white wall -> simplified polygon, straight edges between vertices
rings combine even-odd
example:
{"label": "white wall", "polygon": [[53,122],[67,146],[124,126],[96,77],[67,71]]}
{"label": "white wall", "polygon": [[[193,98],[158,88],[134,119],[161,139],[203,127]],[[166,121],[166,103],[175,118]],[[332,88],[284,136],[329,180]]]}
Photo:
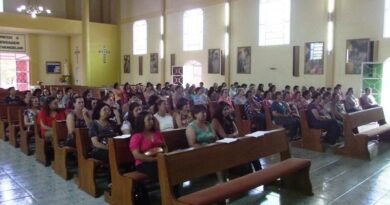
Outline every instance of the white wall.
{"label": "white wall", "polygon": [[[230,82],[237,81],[243,83],[266,83],[271,82],[280,87],[287,84],[296,85],[332,86],[338,83],[344,84],[344,88],[353,87],[357,90],[360,89],[360,75],[345,75],[345,61],[346,39],[369,38],[373,40],[379,40],[379,61],[383,61],[390,56],[390,41],[382,37],[383,30],[384,0],[336,0],[335,27],[334,66],[331,57],[326,53],[327,27],[327,15],[326,0],[291,0],[291,41],[290,45],[263,47],[258,47],[258,30],[259,0],[231,0],[231,34],[230,63]],[[208,85],[226,80],[223,76],[214,74],[207,74],[207,48],[224,48],[223,41],[224,27],[224,8],[223,1],[209,1],[195,0],[189,1],[167,0],[167,20],[165,64],[167,68],[165,74],[166,80],[170,78],[169,70],[171,52],[176,54],[176,65],[182,65],[189,60],[197,60],[203,64],[203,81]],[[203,1],[205,29],[204,38],[204,47],[203,51],[183,52],[182,47],[182,16],[185,9],[192,8],[196,5],[202,5]],[[122,54],[131,54],[132,39],[130,21],[137,20],[139,16],[148,18],[148,30],[153,25],[159,27],[158,23],[149,23],[158,18],[157,14],[158,8],[148,0],[130,9],[122,5],[122,19],[128,21],[122,27],[122,47]],[[325,42],[324,67],[324,75],[304,75],[304,46],[306,42],[314,42],[321,41]],[[252,46],[252,74],[236,74],[237,50],[239,46]],[[144,76],[138,77],[138,58],[132,57],[132,73],[122,78],[123,82],[130,78],[133,82],[144,82],[159,79],[146,77],[144,68]],[[300,46],[300,77],[292,77],[292,47],[296,45]],[[155,39],[149,39],[152,35],[148,34],[148,50],[154,50],[149,46],[158,45],[159,36],[157,34]],[[127,7],[133,5],[137,0],[127,3]],[[277,70],[270,70],[271,66]]]}

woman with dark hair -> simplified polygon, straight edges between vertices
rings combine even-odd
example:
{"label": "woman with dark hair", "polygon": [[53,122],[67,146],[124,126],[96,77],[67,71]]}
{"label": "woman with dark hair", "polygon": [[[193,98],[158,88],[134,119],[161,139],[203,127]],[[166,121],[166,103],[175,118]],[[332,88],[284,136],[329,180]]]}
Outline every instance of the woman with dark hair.
{"label": "woman with dark hair", "polygon": [[31,104],[31,100],[32,96],[31,91],[27,90],[28,91],[25,91],[23,102],[23,105],[30,106]]}
{"label": "woman with dark hair", "polygon": [[74,134],[75,127],[76,128],[83,128],[87,127],[87,125],[91,124],[90,118],[88,116],[88,111],[84,106],[84,100],[83,98],[79,96],[72,99],[73,106],[73,110],[71,110],[68,114],[66,118],[66,122],[68,133],[66,141],[66,145],[71,147],[75,147]]}
{"label": "woman with dark hair", "polygon": [[227,88],[223,88],[225,89],[222,89],[221,94],[218,100],[218,103],[223,102],[224,102],[230,105],[232,109],[234,108],[233,105],[232,99],[230,98],[228,89]]}
{"label": "woman with dark hair", "polygon": [[293,116],[293,114],[287,106],[282,101],[282,93],[280,92],[276,92],[275,95],[275,99],[273,103],[272,104],[271,108],[273,119],[277,125],[281,125],[287,129],[288,131],[288,136],[290,140],[294,140],[298,138],[297,137],[299,126],[299,119]]}
{"label": "woman with dark hair", "polygon": [[123,123],[121,127],[122,134],[129,134],[132,132],[132,128],[135,124],[135,119],[142,110],[142,105],[136,102],[134,102],[129,105],[128,112],[125,114]]}
{"label": "woman with dark hair", "polygon": [[212,128],[214,129],[216,133],[219,138],[234,138],[238,137],[238,130],[235,123],[234,122],[234,118],[232,114],[232,109],[230,105],[224,102],[219,102],[218,105],[213,117],[211,124]]}
{"label": "woman with dark hair", "polygon": [[321,95],[317,93],[316,92],[313,96],[313,100],[309,105],[307,111],[307,117],[308,123],[311,128],[323,129],[327,131],[324,141],[329,144],[333,146],[337,146],[337,144],[336,143],[341,133],[341,130],[339,125],[335,119],[331,119],[324,117],[326,116],[321,115],[320,108],[319,108],[321,100]]}
{"label": "woman with dark hair", "polygon": [[115,105],[112,97],[108,95],[107,95],[103,98],[103,102],[108,105],[110,106],[111,111],[109,120],[118,128],[120,127],[122,123],[121,122],[121,118],[119,110],[117,109]]}
{"label": "woman with dark hair", "polygon": [[123,90],[121,100],[121,104],[123,105],[127,103],[128,103],[129,100],[132,94],[131,88],[129,83],[127,82],[126,82],[123,87]]}
{"label": "woman with dark hair", "polygon": [[135,123],[134,131],[129,143],[129,148],[133,155],[135,162],[136,170],[147,175],[152,182],[158,182],[158,176],[157,165],[155,156],[160,152],[164,152],[164,141],[157,124],[158,123],[151,113],[144,111],[137,116]]}
{"label": "woman with dark hair", "polygon": [[272,95],[270,91],[265,91],[264,94],[264,98],[262,102],[263,109],[270,108],[271,108],[272,103],[273,103],[272,99]]}
{"label": "woman with dark hair", "polygon": [[193,121],[190,110],[190,101],[184,97],[179,99],[176,105],[177,110],[174,114],[174,123],[175,123],[177,128],[180,128],[187,127],[189,123]]}
{"label": "woman with dark hair", "polygon": [[118,82],[114,83],[112,91],[114,94],[114,101],[119,104],[121,103],[122,91],[122,90],[119,84],[117,83]]}
{"label": "woman with dark hair", "polygon": [[346,93],[345,100],[345,108],[347,113],[350,113],[355,112],[361,110],[362,110],[360,106],[359,101],[354,95],[354,93],[353,88],[349,88]]}
{"label": "woman with dark hair", "polygon": [[27,128],[28,131],[32,131],[33,127],[36,122],[36,116],[38,115],[39,111],[40,104],[39,103],[38,97],[34,96],[32,96],[30,101],[32,102],[28,105],[28,107],[24,112],[24,123]]}
{"label": "woman with dark hair", "polygon": [[208,96],[211,102],[212,101],[217,101],[219,97],[219,94],[218,94],[216,89],[212,86],[211,88],[210,86],[210,88],[207,95],[208,95]]}
{"label": "woman with dark hair", "polygon": [[174,128],[173,119],[170,113],[168,113],[168,106],[166,101],[159,99],[155,104],[155,110],[157,110],[157,111],[154,115],[154,116],[157,120],[159,124],[159,129],[162,131],[169,129],[173,129]]}
{"label": "woman with dark hair", "polygon": [[194,105],[191,110],[192,117],[194,118],[194,121],[189,124],[186,129],[186,134],[188,143],[190,147],[197,147],[215,142],[217,139],[216,134],[214,130],[208,122],[206,121],[207,117],[207,112],[206,108],[202,105]]}
{"label": "woman with dark hair", "polygon": [[263,105],[254,98],[254,93],[250,92],[252,91],[247,91],[246,95],[247,101],[244,105],[244,110],[246,115],[251,122],[251,123],[255,125],[258,130],[265,130],[265,119],[264,114],[261,112],[262,106]]}
{"label": "woman with dark hair", "polygon": [[43,138],[44,136],[46,140],[51,141],[52,137],[52,125],[54,121],[61,120],[65,120],[66,116],[66,115],[63,109],[59,109],[58,106],[58,102],[56,98],[54,97],[47,97],[44,105],[42,109],[39,114],[39,123],[41,130],[41,134]]}
{"label": "woman with dark hair", "polygon": [[91,91],[91,90],[88,89],[86,90],[82,93],[82,97],[84,100],[85,107],[88,105],[86,104],[90,104],[90,102],[93,98]]}
{"label": "woman with dark hair", "polygon": [[155,95],[155,92],[152,84],[148,84],[145,89],[143,94],[145,101],[145,102],[150,104],[149,102],[149,98],[153,95]]}
{"label": "woman with dark hair", "polygon": [[119,134],[115,132],[115,126],[108,120],[111,114],[111,110],[110,106],[104,103],[99,102],[93,111],[92,118],[93,120],[89,128],[89,135],[91,139],[92,145],[93,148],[89,154],[93,158],[100,160],[105,163],[108,163],[108,138],[111,138]]}

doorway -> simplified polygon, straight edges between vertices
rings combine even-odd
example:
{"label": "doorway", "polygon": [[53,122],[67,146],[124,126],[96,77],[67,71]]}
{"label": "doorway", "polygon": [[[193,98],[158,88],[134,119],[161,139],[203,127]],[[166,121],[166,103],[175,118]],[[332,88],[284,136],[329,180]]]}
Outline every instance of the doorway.
{"label": "doorway", "polygon": [[29,89],[30,81],[29,76],[29,58],[26,54],[22,53],[0,53],[0,87],[6,89],[10,87],[14,87],[20,91],[24,91]]}

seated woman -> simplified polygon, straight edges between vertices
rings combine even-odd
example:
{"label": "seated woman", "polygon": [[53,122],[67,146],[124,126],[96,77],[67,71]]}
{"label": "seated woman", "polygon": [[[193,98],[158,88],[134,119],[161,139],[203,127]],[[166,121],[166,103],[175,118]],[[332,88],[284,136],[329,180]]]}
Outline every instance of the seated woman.
{"label": "seated woman", "polygon": [[346,93],[345,100],[345,108],[347,112],[348,113],[355,112],[361,110],[361,108],[358,99],[353,95],[354,93],[353,88],[349,88]]}
{"label": "seated woman", "polygon": [[326,117],[321,115],[319,108],[321,100],[321,95],[317,93],[316,92],[313,96],[313,100],[309,105],[307,111],[307,119],[308,123],[311,128],[323,129],[327,131],[324,141],[329,144],[333,146],[337,146],[337,140],[338,140],[341,133],[341,130],[339,125],[336,120],[327,118]]}
{"label": "seated woman", "polygon": [[24,117],[24,123],[27,129],[27,131],[32,131],[35,123],[36,123],[36,118],[39,112],[40,106],[39,102],[38,97],[34,96],[32,97],[31,98],[31,103],[30,103],[28,108],[25,110],[23,115]]}
{"label": "seated woman", "polygon": [[282,101],[282,96],[281,92],[276,92],[275,95],[275,99],[273,103],[272,104],[271,108],[274,122],[278,125],[281,125],[288,130],[288,136],[290,140],[294,140],[298,138],[297,137],[299,126],[299,119],[293,116],[293,113],[289,112],[289,108],[285,106],[285,105]]}
{"label": "seated woman", "polygon": [[231,106],[232,110],[234,108],[232,100],[229,95],[229,92],[227,88],[223,88],[221,92],[222,92],[221,95],[218,100],[218,103],[223,102],[224,102]]}
{"label": "seated woman", "polygon": [[207,107],[208,104],[210,100],[208,96],[202,91],[205,90],[200,87],[199,87],[195,89],[195,96],[194,94],[192,98],[194,105],[202,105]]}
{"label": "seated woman", "polygon": [[265,91],[264,94],[264,98],[262,102],[262,105],[263,109],[270,108],[271,108],[272,102],[273,104],[272,97],[272,93],[269,91]]}
{"label": "seated woman", "polygon": [[331,111],[333,119],[335,119],[341,126],[343,123],[343,115],[346,114],[345,107],[342,101],[342,98],[340,94],[336,92],[334,92],[332,96]]}
{"label": "seated woman", "polygon": [[234,96],[233,101],[234,101],[234,105],[244,105],[247,101],[246,97],[245,96],[245,90],[243,88],[239,88],[238,87],[236,96]]}
{"label": "seated woman", "polygon": [[99,102],[96,106],[93,112],[92,118],[93,120],[89,128],[89,135],[91,139],[92,145],[92,149],[89,154],[93,158],[101,161],[108,164],[108,138],[114,137],[119,134],[115,130],[115,126],[109,120],[111,114],[111,110],[110,106],[104,103]]}
{"label": "seated woman", "polygon": [[216,133],[219,138],[234,138],[239,137],[238,134],[238,130],[235,123],[234,122],[234,118],[232,114],[232,109],[230,105],[224,102],[220,102],[214,114],[211,124],[212,128],[214,129]]}
{"label": "seated woman", "polygon": [[39,124],[41,129],[41,136],[45,138],[48,142],[52,140],[52,125],[54,121],[63,120],[65,120],[66,116],[65,112],[63,109],[59,109],[58,106],[58,102],[56,98],[54,97],[47,97],[44,105],[38,116],[40,120]]}
{"label": "seated woman", "polygon": [[108,95],[107,95],[103,98],[103,102],[108,105],[110,106],[111,111],[109,119],[115,126],[116,130],[118,131],[122,123],[121,124],[121,119],[120,112],[116,106],[115,105],[114,98],[112,96]]}
{"label": "seated woman", "polygon": [[186,135],[188,143],[190,147],[199,147],[203,145],[212,143],[216,141],[217,139],[216,134],[214,130],[208,122],[206,121],[207,117],[207,111],[205,107],[201,105],[196,105],[192,107],[191,112],[192,116],[195,120],[189,124],[186,129]]}
{"label": "seated woman", "polygon": [[152,182],[158,182],[158,173],[156,159],[155,157],[158,152],[164,152],[164,142],[163,137],[158,128],[156,120],[150,112],[142,111],[137,117],[135,123],[134,129],[134,133],[131,138],[129,144],[130,151],[132,152],[135,162],[136,170],[147,175]]}
{"label": "seated woman", "polygon": [[368,109],[372,108],[377,107],[379,106],[374,97],[372,94],[372,89],[370,87],[366,87],[368,88],[365,88],[365,93],[362,95],[361,100],[361,105],[363,109]]}
{"label": "seated woman", "polygon": [[162,131],[175,128],[174,127],[173,123],[173,119],[170,113],[166,112],[168,111],[168,106],[166,101],[159,99],[155,104],[155,111],[157,111],[154,115],[154,116],[157,120],[159,124],[159,129]]}
{"label": "seated woman", "polygon": [[244,106],[245,113],[248,119],[255,125],[258,130],[265,130],[265,118],[263,113],[261,113],[262,106],[260,102],[256,101],[254,98],[254,93],[250,92],[252,91],[247,91],[246,95],[247,101]]}
{"label": "seated woman", "polygon": [[16,91],[14,87],[9,87],[11,88],[8,88],[9,95],[5,98],[5,102],[6,104],[17,105],[22,105],[24,104],[22,100],[21,98],[20,100],[20,97],[16,95]]}
{"label": "seated woman", "polygon": [[131,134],[133,127],[135,123],[135,120],[138,115],[142,110],[142,105],[136,102],[134,102],[130,104],[128,109],[129,111],[125,114],[123,123],[121,127],[121,130],[122,134]]}
{"label": "seated woman", "polygon": [[24,105],[29,106],[31,103],[32,94],[31,91],[28,90],[26,91],[25,92],[22,105]]}
{"label": "seated woman", "polygon": [[88,121],[91,119],[88,116],[88,111],[84,106],[84,99],[81,97],[77,97],[72,99],[73,106],[73,110],[70,111],[67,115],[66,122],[68,133],[67,137],[66,142],[65,141],[66,146],[75,147],[74,134],[75,128],[83,128],[87,127],[87,125],[92,123],[92,121]]}
{"label": "seated woman", "polygon": [[187,127],[189,123],[193,121],[193,119],[190,112],[190,102],[188,99],[184,98],[180,98],[177,103],[176,106],[177,110],[174,114],[173,119],[174,117],[174,122],[177,128],[182,128]]}

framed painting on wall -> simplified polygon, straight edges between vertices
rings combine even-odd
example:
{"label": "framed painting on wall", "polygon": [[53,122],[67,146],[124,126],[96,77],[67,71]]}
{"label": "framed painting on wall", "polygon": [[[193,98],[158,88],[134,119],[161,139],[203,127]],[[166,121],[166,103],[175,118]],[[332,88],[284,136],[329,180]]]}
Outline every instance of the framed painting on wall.
{"label": "framed painting on wall", "polygon": [[219,49],[209,49],[208,52],[208,73],[215,74],[216,74],[220,73],[221,63],[221,50]]}
{"label": "framed painting on wall", "polygon": [[237,52],[237,73],[242,74],[250,74],[251,72],[251,47],[238,47]]}
{"label": "framed painting on wall", "polygon": [[346,62],[345,73],[348,74],[361,74],[361,68],[362,62],[367,62],[369,61],[370,51],[370,40],[368,39],[354,39],[350,40],[347,40],[346,47]]}
{"label": "framed painting on wall", "polygon": [[124,55],[124,59],[122,60],[124,60],[124,64],[123,69],[124,69],[124,73],[130,73],[130,55]]}
{"label": "framed painting on wall", "polygon": [[150,73],[158,73],[158,63],[159,65],[158,53],[151,53],[150,56]]}
{"label": "framed painting on wall", "polygon": [[324,42],[309,42],[305,44],[305,57],[304,74],[324,74]]}
{"label": "framed painting on wall", "polygon": [[57,61],[47,61],[46,64],[46,72],[49,74],[61,74],[61,62]]}

